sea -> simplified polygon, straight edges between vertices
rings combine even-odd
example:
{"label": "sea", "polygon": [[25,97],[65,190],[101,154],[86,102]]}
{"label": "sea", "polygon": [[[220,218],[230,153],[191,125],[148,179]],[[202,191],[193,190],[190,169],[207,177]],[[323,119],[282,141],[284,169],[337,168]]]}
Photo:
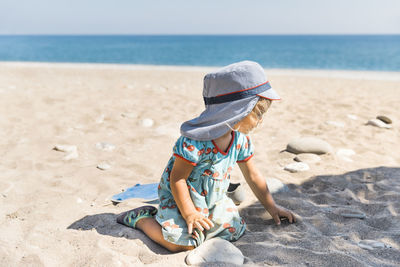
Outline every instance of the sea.
{"label": "sea", "polygon": [[0,61],[98,63],[189,66],[222,66],[242,60],[252,60],[258,62],[265,68],[294,69],[368,70],[379,71],[400,71],[400,35],[0,35]]}

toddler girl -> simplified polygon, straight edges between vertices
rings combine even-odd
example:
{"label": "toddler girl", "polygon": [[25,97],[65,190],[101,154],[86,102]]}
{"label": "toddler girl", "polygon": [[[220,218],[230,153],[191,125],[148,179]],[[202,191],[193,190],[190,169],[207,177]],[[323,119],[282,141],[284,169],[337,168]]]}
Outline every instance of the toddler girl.
{"label": "toddler girl", "polygon": [[255,166],[252,159],[253,153],[253,144],[247,134],[258,125],[273,100],[279,99],[278,95],[271,87],[261,66],[257,63],[249,61],[244,61],[232,64],[205,76],[203,94],[206,109],[200,116],[182,124],[181,129],[181,136],[177,141],[173,149],[173,153],[162,175],[158,189],[160,203],[158,210],[151,206],[145,206],[120,214],[116,220],[120,223],[141,230],[154,241],[173,252],[193,249],[212,237],[218,237],[231,241],[237,240],[245,231],[245,222],[240,216],[234,203],[226,194],[229,185],[231,168],[237,163],[247,182],[255,195],[274,219],[276,224],[280,224],[280,217],[286,217],[290,223],[295,222],[295,217],[291,212],[276,205],[268,189],[265,180]]}

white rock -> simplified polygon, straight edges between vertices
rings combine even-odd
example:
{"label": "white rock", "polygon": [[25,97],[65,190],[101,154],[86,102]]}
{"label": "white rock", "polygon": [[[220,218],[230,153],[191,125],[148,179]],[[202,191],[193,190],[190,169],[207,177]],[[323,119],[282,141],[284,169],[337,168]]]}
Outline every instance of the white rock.
{"label": "white rock", "polygon": [[344,127],[345,125],[344,123],[335,121],[328,121],[324,122],[326,123],[333,126],[338,127]]}
{"label": "white rock", "polygon": [[100,143],[96,143],[96,148],[101,149],[99,150],[109,151],[113,151],[111,150],[115,149],[115,145],[109,143],[103,142],[98,142]]}
{"label": "white rock", "polygon": [[391,125],[389,125],[378,119],[373,119],[369,120],[366,124],[366,125],[370,125],[381,128],[385,128],[390,129],[391,127]]}
{"label": "white rock", "polygon": [[78,203],[82,203],[84,201],[80,198],[77,198],[76,202]]}
{"label": "white rock", "polygon": [[107,170],[111,168],[111,166],[107,163],[101,163],[97,165],[97,168],[101,170]]}
{"label": "white rock", "polygon": [[303,162],[309,164],[318,162],[322,159],[319,156],[311,153],[300,153],[302,154],[298,154],[294,159],[294,161],[299,162]]}
{"label": "white rock", "polygon": [[103,123],[105,118],[105,116],[106,115],[102,114],[96,119],[96,123],[99,124]]}
{"label": "white rock", "polygon": [[218,263],[216,262],[231,264],[239,265],[243,265],[244,261],[244,257],[241,251],[230,242],[226,240],[219,238],[213,238],[208,240],[195,249],[189,252],[185,260],[188,265],[200,264],[209,263]]}
{"label": "white rock", "polygon": [[154,121],[152,119],[146,118],[144,120],[143,118],[140,122],[140,125],[144,127],[152,127],[154,125]]}
{"label": "white rock", "polygon": [[56,145],[53,149],[57,151],[66,152],[70,152],[77,151],[77,147],[73,145]]}
{"label": "white rock", "polygon": [[357,116],[352,114],[348,114],[347,116],[348,118],[353,120],[357,120],[359,118]]}
{"label": "white rock", "polygon": [[268,188],[270,192],[270,193],[274,193],[285,192],[289,191],[289,188],[283,183],[278,179],[274,178],[267,178],[266,181]]}
{"label": "white rock", "polygon": [[358,243],[358,244],[361,248],[369,250],[373,250],[377,248],[391,248],[391,246],[379,241],[371,240],[363,240]]}
{"label": "white rock", "polygon": [[297,154],[302,153],[307,153],[320,154],[331,153],[333,149],[332,148],[330,144],[325,141],[322,140],[314,137],[302,137],[291,141],[287,146],[286,150],[289,152]]}
{"label": "white rock", "polygon": [[284,167],[284,170],[294,173],[297,172],[306,171],[310,169],[308,165],[309,164],[307,164],[303,162],[294,162],[289,164]]}

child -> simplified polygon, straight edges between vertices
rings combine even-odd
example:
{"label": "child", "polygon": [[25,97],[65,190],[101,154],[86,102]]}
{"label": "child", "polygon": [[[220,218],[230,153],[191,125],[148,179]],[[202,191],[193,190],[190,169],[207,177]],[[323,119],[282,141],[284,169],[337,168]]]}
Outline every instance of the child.
{"label": "child", "polygon": [[268,189],[265,180],[255,166],[252,159],[253,153],[253,146],[247,134],[256,127],[271,104],[271,100],[276,100],[280,98],[270,85],[261,66],[257,63],[249,61],[245,61],[232,64],[205,76],[203,93],[206,109],[200,116],[182,124],[181,129],[182,136],[178,139],[173,149],[173,155],[170,159],[163,173],[158,189],[160,203],[158,210],[151,206],[145,206],[120,214],[116,220],[120,223],[141,230],[154,241],[163,246],[172,252],[176,252],[193,249],[212,237],[219,237],[232,241],[237,240],[245,232],[245,222],[240,216],[234,203],[226,194],[229,185],[230,173],[235,163],[237,162],[248,184],[256,196],[273,218],[276,224],[280,225],[280,217],[286,217],[290,223],[295,222],[295,217],[291,212],[276,205]]}

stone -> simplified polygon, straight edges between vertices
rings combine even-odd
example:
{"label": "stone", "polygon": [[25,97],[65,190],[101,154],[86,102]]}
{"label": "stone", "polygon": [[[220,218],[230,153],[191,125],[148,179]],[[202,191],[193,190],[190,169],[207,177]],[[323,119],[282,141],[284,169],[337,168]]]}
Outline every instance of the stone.
{"label": "stone", "polygon": [[373,119],[369,120],[366,124],[366,125],[370,125],[381,128],[385,128],[390,129],[391,127],[391,125],[387,124],[384,122],[380,120],[376,119]]}
{"label": "stone", "polygon": [[239,265],[243,265],[244,261],[244,257],[241,251],[230,242],[226,240],[219,238],[213,238],[206,241],[198,247],[188,253],[185,260],[188,265],[202,264],[206,265],[208,263],[221,263]]}
{"label": "stone", "polygon": [[101,163],[97,165],[97,168],[101,170],[107,170],[111,168],[111,166],[107,163]]}
{"label": "stone", "polygon": [[298,172],[306,171],[310,169],[308,165],[309,164],[307,164],[303,162],[293,162],[295,163],[291,163],[285,166],[284,169],[285,170],[293,173]]}
{"label": "stone", "polygon": [[65,160],[69,160],[78,158],[79,156],[77,149],[77,147],[73,145],[56,145],[53,149],[57,151],[64,152],[66,152],[66,154],[63,159]]}
{"label": "stone", "polygon": [[330,144],[323,140],[313,137],[302,137],[293,140],[288,144],[286,149],[287,151],[295,154],[306,153],[311,153],[320,155],[321,154],[331,153],[333,149],[332,148]]}
{"label": "stone", "polygon": [[327,121],[324,123],[337,127],[344,127],[345,125],[344,123],[335,121]]}
{"label": "stone", "polygon": [[380,115],[375,118],[379,120],[380,120],[385,123],[388,124],[392,124],[392,120],[386,116],[382,115]]}
{"label": "stone", "polygon": [[111,144],[112,143],[102,142],[98,142],[100,143],[96,143],[96,148],[100,149],[101,150],[107,151],[111,151],[115,149],[115,145]]}
{"label": "stone", "polygon": [[73,145],[56,145],[53,149],[57,151],[66,152],[72,152],[77,150],[77,147]]}
{"label": "stone", "polygon": [[285,184],[278,179],[274,178],[267,178],[266,181],[268,188],[271,194],[273,194],[283,192],[288,192],[289,190],[289,189],[286,184]]}
{"label": "stone", "polygon": [[152,119],[146,118],[144,120],[143,118],[140,122],[140,125],[143,127],[152,127],[154,125],[154,121]]}
{"label": "stone", "polygon": [[379,241],[371,240],[361,240],[358,244],[359,247],[364,248],[362,249],[373,250],[379,248],[391,248],[391,246]]}
{"label": "stone", "polygon": [[347,116],[348,118],[353,120],[357,120],[359,118],[357,116],[352,114],[348,114]]}
{"label": "stone", "polygon": [[321,159],[318,155],[310,153],[300,153],[302,154],[298,154],[293,160],[297,162],[303,162],[309,164],[319,162]]}

